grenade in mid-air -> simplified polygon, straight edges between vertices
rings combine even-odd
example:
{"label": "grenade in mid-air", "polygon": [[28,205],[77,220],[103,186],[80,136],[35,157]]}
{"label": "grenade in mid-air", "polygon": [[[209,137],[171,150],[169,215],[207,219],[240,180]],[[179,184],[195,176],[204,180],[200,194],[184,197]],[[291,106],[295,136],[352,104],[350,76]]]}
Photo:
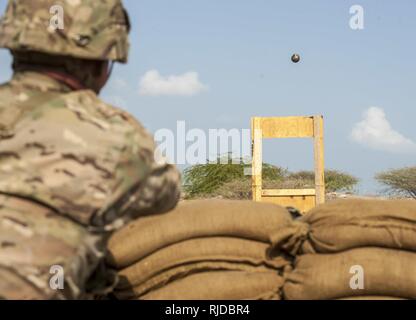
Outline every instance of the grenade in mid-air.
{"label": "grenade in mid-air", "polygon": [[300,60],[300,55],[298,54],[293,54],[291,58],[292,62],[294,63],[298,63]]}

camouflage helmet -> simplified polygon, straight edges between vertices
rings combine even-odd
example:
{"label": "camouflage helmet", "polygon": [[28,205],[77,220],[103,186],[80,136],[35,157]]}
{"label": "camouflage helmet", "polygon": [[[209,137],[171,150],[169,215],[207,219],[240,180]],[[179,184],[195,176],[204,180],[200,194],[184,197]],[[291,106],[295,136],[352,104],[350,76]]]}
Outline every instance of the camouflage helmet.
{"label": "camouflage helmet", "polygon": [[0,19],[0,48],[7,48],[13,51],[34,51],[56,55],[69,56],[82,59],[107,60],[127,62],[129,45],[128,40],[128,34],[130,30],[129,18],[120,0],[9,0],[5,15]]}

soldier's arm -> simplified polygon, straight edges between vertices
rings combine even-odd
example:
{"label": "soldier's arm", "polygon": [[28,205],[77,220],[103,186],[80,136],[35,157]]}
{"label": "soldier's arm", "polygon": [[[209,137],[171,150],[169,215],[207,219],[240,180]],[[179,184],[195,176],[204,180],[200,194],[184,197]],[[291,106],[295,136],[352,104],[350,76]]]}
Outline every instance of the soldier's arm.
{"label": "soldier's arm", "polygon": [[167,163],[158,163],[154,162],[150,175],[145,180],[136,193],[137,198],[133,205],[135,211],[140,215],[147,215],[164,213],[174,208],[179,200],[180,196],[180,183],[181,179],[180,174],[175,166]]}
{"label": "soldier's arm", "polygon": [[146,129],[137,121],[129,117],[129,121],[135,128],[137,133],[136,138],[136,145],[140,145],[142,149],[140,153],[142,158],[146,158],[149,169],[149,173],[132,194],[129,200],[129,210],[132,214],[134,218],[146,215],[161,214],[173,209],[179,201],[181,192],[181,176],[178,170],[174,165],[167,163],[167,161],[157,154],[155,142],[152,135],[148,133]]}

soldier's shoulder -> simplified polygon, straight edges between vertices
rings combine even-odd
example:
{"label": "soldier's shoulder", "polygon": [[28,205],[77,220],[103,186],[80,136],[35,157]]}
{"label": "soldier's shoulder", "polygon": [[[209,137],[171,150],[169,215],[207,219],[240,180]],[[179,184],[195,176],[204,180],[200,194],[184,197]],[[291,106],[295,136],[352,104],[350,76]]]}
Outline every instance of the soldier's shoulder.
{"label": "soldier's shoulder", "polygon": [[131,144],[136,144],[146,149],[154,149],[153,137],[143,126],[140,122],[127,112],[103,101],[92,90],[83,90],[68,92],[51,91],[47,90],[42,91],[23,88],[8,84],[3,84],[0,88],[0,116],[4,116],[0,123],[5,127],[19,123],[24,126],[30,123],[37,126],[56,130],[63,129],[77,130],[85,139],[90,140],[97,136],[104,135],[106,140],[117,141],[131,141]]}
{"label": "soldier's shoulder", "polygon": [[26,84],[24,85],[16,81],[11,81],[1,84],[0,85],[0,108],[10,109],[24,109],[30,111],[31,109],[38,108],[48,103],[49,101],[53,101],[60,97],[62,93],[56,90],[51,90],[42,84],[42,79],[39,79],[34,87]]}
{"label": "soldier's shoulder", "polygon": [[89,121],[102,129],[112,131],[113,134],[119,134],[132,141],[133,144],[140,144],[142,147],[152,149],[154,148],[154,142],[153,137],[137,119],[127,112],[118,107],[105,102],[101,99],[91,90],[85,90],[81,91],[76,91],[59,96],[56,101],[49,102],[50,105],[62,106],[69,111],[75,113],[80,121]]}
{"label": "soldier's shoulder", "polygon": [[77,91],[66,94],[60,97],[60,103],[65,105],[66,108],[81,115],[89,116],[93,118],[100,119],[105,121],[112,125],[121,125],[126,128],[136,131],[145,135],[150,135],[148,131],[144,127],[134,116],[122,109],[104,101],[91,90],[84,90],[80,91]]}
{"label": "soldier's shoulder", "polygon": [[9,82],[1,84],[0,85],[0,108],[8,106],[12,104],[23,97],[21,94],[24,93],[23,91],[18,88],[13,87]]}

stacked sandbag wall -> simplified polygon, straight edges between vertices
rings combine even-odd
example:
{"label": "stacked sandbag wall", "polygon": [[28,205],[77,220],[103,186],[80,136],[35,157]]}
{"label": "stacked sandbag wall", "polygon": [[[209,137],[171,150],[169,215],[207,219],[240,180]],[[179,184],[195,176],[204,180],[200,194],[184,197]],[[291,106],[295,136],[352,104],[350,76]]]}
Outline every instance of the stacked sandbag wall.
{"label": "stacked sandbag wall", "polygon": [[169,299],[208,300],[280,299],[283,284],[282,271],[290,263],[286,255],[280,254],[279,250],[270,250],[270,238],[275,231],[290,225],[293,220],[287,210],[276,205],[246,201],[212,200],[196,200],[181,202],[176,209],[167,214],[145,218],[132,223],[114,235],[109,242],[108,264],[118,270],[119,282],[114,292],[115,297],[119,299],[139,299],[162,300]]}
{"label": "stacked sandbag wall", "polygon": [[290,300],[351,299],[416,299],[416,273],[413,268],[416,264],[416,202],[408,200],[365,200],[353,199],[334,201],[316,208],[288,227],[282,228],[272,235],[271,240],[274,246],[280,248],[295,257],[294,264],[285,270],[284,298]]}

